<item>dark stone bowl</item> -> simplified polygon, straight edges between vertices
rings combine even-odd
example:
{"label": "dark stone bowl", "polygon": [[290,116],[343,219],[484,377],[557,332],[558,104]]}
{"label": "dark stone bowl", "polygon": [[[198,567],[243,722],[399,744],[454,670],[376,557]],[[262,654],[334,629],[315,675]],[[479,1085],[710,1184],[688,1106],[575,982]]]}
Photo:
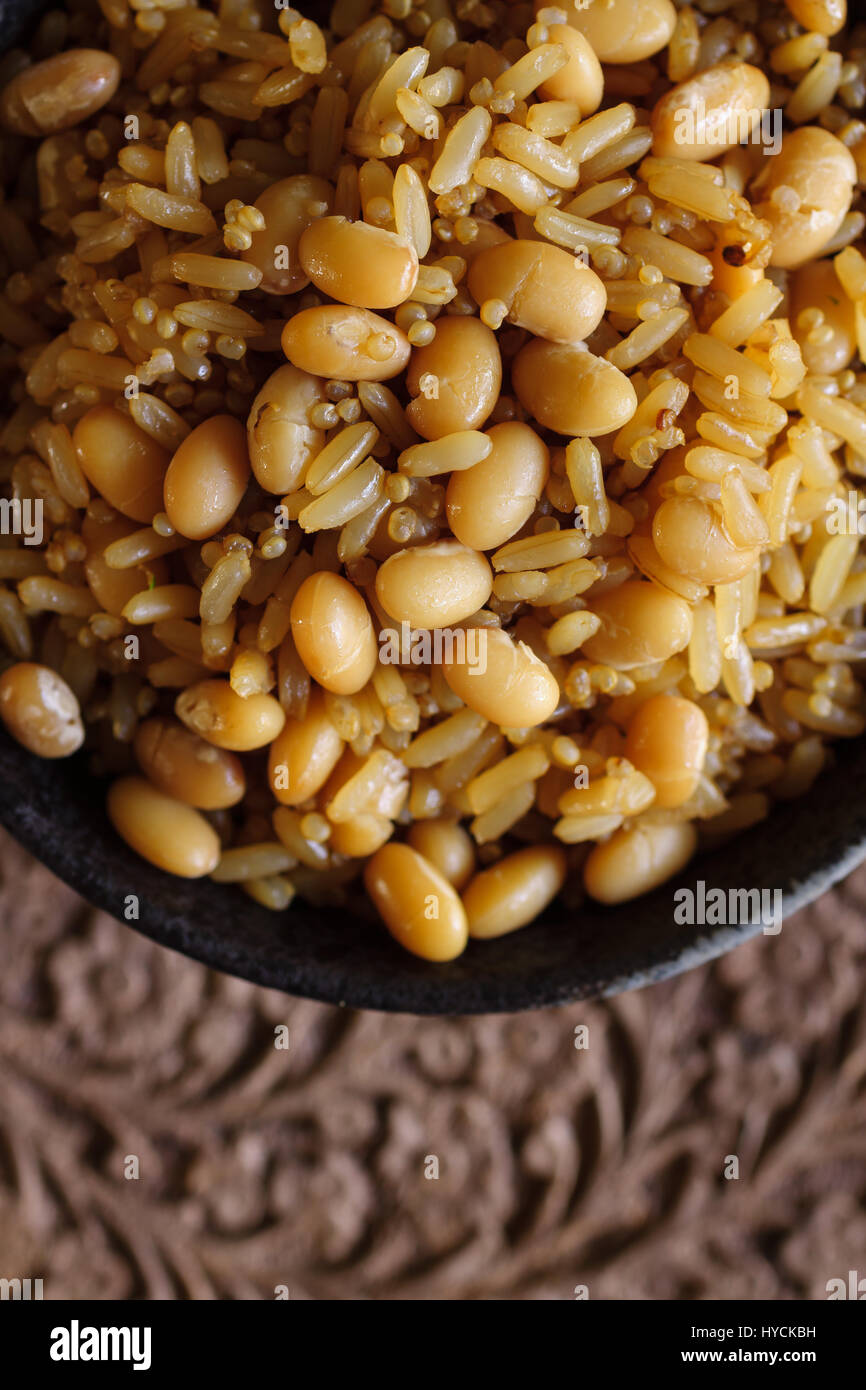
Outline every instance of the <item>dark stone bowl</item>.
{"label": "dark stone bowl", "polygon": [[619,992],[673,975],[715,957],[760,931],[760,925],[693,927],[674,923],[674,888],[694,887],[700,878],[711,887],[780,889],[784,892],[785,926],[789,915],[847,873],[866,852],[866,801],[859,789],[866,772],[866,739],[839,746],[837,765],[824,773],[809,796],[777,807],[767,822],[695,861],[678,880],[637,901],[609,909],[591,903],[573,913],[556,904],[536,923],[500,940],[472,943],[460,960],[435,966],[412,958],[392,941],[385,929],[344,909],[315,909],[297,900],[284,915],[257,906],[237,889],[173,878],[144,862],[116,836],[104,812],[104,785],[89,776],[82,757],[53,764],[37,759],[0,732],[0,821],[24,846],[87,899],[122,920],[127,896],[137,895],[141,917],[131,925],[154,940],[216,968],[289,993],[352,1006],[422,1014],[460,1014],[515,1011]]}
{"label": "dark stone bowl", "polygon": [[[33,757],[0,731],[0,821],[26,848],[92,903],[123,920],[125,900],[134,893],[139,901],[140,920],[130,924],[151,939],[219,969],[292,994],[357,1007],[425,1014],[508,1012],[611,994],[670,976],[718,956],[761,930],[761,925],[694,927],[674,923],[674,888],[694,887],[700,878],[713,888],[782,889],[786,917],[845,875],[866,852],[866,799],[859,788],[866,775],[866,740],[837,745],[836,761],[806,798],[778,807],[767,822],[697,861],[677,880],[643,899],[611,909],[589,904],[574,914],[556,903],[537,923],[498,941],[471,943],[463,958],[446,965],[429,965],[404,953],[380,926],[345,909],[315,909],[297,900],[286,914],[275,915],[255,905],[238,890],[172,878],[142,861],[115,835],[104,813],[104,785],[89,777],[82,756],[54,765]],[[0,47],[10,44],[37,9],[32,0],[0,0]]]}

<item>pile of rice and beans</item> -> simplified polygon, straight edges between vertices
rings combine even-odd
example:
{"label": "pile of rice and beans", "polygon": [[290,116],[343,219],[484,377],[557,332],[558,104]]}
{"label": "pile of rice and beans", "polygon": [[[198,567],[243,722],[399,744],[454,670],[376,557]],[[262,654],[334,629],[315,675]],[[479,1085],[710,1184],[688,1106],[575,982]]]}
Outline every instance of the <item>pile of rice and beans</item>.
{"label": "pile of rice and beans", "polygon": [[359,880],[389,931],[410,952],[436,962],[529,923],[553,901],[621,903],[677,875],[697,850],[765,821],[776,803],[808,792],[839,739],[865,731],[866,571],[858,518],[866,508],[865,26],[847,22],[845,0],[578,0],[557,6],[485,0],[336,0],[327,27],[270,0],[72,0],[42,17],[31,43],[0,59],[0,370],[1,374],[0,717],[23,746],[49,760],[86,748],[118,834],[151,864],[188,879],[207,875],[280,912],[298,895],[316,904],[356,902]]}

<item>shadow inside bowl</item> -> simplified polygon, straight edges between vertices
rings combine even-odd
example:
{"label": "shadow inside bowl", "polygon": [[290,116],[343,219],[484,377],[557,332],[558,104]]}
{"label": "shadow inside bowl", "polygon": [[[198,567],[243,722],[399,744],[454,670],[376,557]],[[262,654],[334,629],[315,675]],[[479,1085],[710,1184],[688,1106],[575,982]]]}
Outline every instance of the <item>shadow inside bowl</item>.
{"label": "shadow inside bowl", "polygon": [[89,776],[83,754],[66,762],[42,762],[0,732],[0,821],[23,845],[82,896],[122,921],[128,896],[138,897],[139,920],[127,923],[149,938],[220,970],[296,995],[353,1007],[423,1014],[461,1014],[516,1011],[605,995],[653,982],[705,962],[761,931],[761,925],[687,926],[674,922],[674,891],[681,886],[697,891],[697,880],[721,889],[777,889],[783,891],[785,919],[836,881],[866,854],[866,739],[835,745],[836,760],[806,797],[775,807],[769,819],[719,849],[698,857],[679,877],[642,899],[611,908],[588,903],[573,913],[556,902],[537,923],[496,941],[471,942],[464,956],[446,965],[427,964],[405,953],[377,922],[354,915],[350,907],[315,908],[297,899],[285,913],[272,914],[232,887],[173,878],[142,860],[117,837],[104,811],[104,785]]}

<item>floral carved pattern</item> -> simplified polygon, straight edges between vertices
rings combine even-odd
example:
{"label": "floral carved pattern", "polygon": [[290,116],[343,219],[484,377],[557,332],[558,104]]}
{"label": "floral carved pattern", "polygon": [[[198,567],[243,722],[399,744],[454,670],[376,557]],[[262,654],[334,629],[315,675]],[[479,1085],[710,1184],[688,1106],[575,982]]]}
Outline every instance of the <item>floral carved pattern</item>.
{"label": "floral carved pattern", "polygon": [[[608,1002],[506,1017],[442,1020],[360,1014],[296,1000],[214,973],[157,947],[85,904],[3,836],[0,872],[0,1277],[43,1277],[47,1299],[268,1298],[283,1284],[293,1299],[570,1299],[579,1284],[594,1298],[824,1298],[828,1279],[866,1270],[866,867],[772,937],[749,943],[711,967]],[[577,1026],[588,1025],[589,1049],[574,1049]],[[724,1178],[728,1155],[739,1159],[739,1179]],[[279,1025],[289,1029],[288,1050],[273,1046]],[[139,1178],[124,1177],[128,1155],[138,1157]],[[438,1158],[439,1178],[424,1175]]]}

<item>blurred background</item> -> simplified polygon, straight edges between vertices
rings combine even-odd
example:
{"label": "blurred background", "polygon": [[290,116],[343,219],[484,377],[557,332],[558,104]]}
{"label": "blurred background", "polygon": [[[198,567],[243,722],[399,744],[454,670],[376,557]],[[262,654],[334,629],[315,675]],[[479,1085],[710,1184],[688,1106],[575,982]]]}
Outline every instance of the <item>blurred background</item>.
{"label": "blurred background", "polygon": [[447,1020],[353,1012],[288,998],[212,972],[150,943],[86,905],[0,831],[0,1276],[43,1277],[45,1299],[259,1299],[284,1284],[292,1299],[562,1300],[585,1284],[591,1299],[825,1299],[827,1280],[866,1270],[866,868],[785,924],[779,936],[750,942],[712,966],[610,1001],[517,1015]]}

